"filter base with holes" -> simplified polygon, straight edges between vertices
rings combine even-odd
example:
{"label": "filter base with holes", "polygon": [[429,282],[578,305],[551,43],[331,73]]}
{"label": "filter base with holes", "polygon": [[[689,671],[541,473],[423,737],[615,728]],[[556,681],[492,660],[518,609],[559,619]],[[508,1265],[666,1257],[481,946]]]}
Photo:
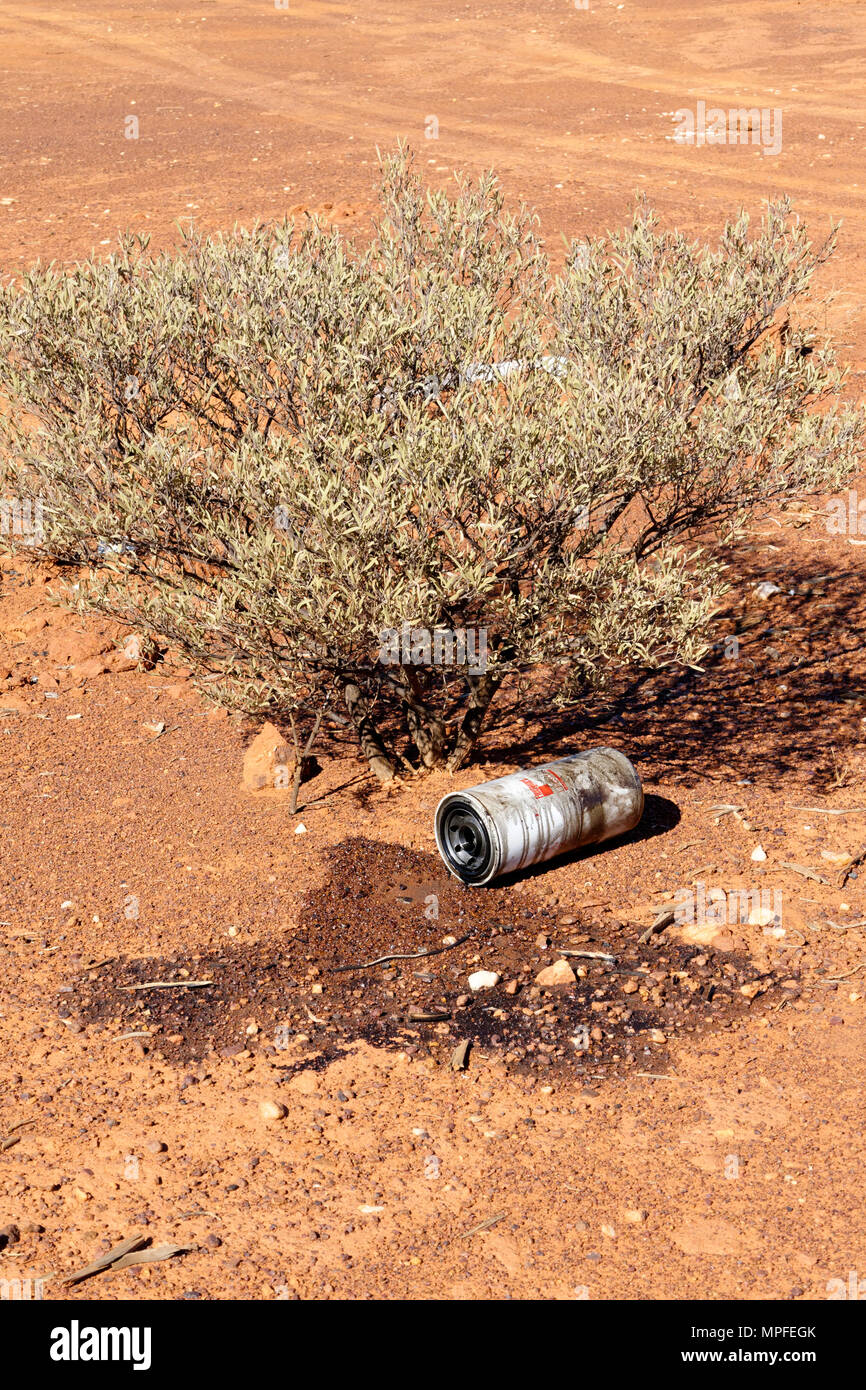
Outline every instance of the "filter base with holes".
{"label": "filter base with holes", "polygon": [[458,797],[450,799],[437,825],[437,841],[440,851],[452,873],[467,883],[483,882],[489,875],[493,866],[494,846],[482,814],[468,801]]}

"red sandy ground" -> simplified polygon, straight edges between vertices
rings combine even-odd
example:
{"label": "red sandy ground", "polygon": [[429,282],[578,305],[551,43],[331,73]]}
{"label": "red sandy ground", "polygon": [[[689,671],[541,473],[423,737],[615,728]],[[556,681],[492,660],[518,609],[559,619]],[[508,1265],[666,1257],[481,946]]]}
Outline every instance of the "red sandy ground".
{"label": "red sandy ground", "polygon": [[[69,670],[114,645],[119,631],[72,619],[49,601],[59,577],[4,561],[0,574],[0,946],[0,1228],[15,1222],[21,1237],[0,1251],[0,1278],[44,1277],[46,1298],[65,1295],[59,1279],[131,1233],[191,1248],[184,1256],[82,1283],[75,1298],[502,1297],[825,1299],[828,1281],[866,1272],[866,1221],[860,1197],[864,1018],[864,875],[839,888],[839,867],[821,853],[858,852],[866,841],[863,763],[862,551],[804,505],[799,516],[760,521],[735,558],[735,590],[719,630],[743,634],[739,659],[595,708],[592,728],[511,709],[457,779],[433,776],[388,795],[371,785],[350,747],[336,743],[303,793],[306,834],[295,836],[282,799],[239,790],[246,724],[206,713],[182,672]],[[866,366],[863,304],[863,5],[729,5],[554,3],[344,5],[292,0],[289,11],[226,0],[187,5],[92,1],[74,7],[5,3],[0,11],[0,256],[12,273],[40,258],[72,259],[109,243],[118,225],[147,226],[161,245],[185,215],[216,228],[309,207],[360,230],[371,204],[376,148],[408,136],[433,179],[495,163],[509,192],[538,205],[549,241],[618,224],[643,188],[670,222],[711,237],[727,214],[785,190],[819,235],[833,214],[846,217],[841,251],[822,278],[841,292],[830,317],[857,388]],[[279,1070],[321,1051],[324,1032],[275,1050],[250,998],[226,998],[225,1045],[184,1060],[130,1037],[110,995],[101,1016],[82,1007],[108,958],[152,958],[161,965],[292,940],[310,892],[328,881],[327,851],[352,836],[432,852],[431,813],[442,791],[606,739],[634,755],[650,794],[679,808],[665,832],[548,866],[513,903],[530,902],[544,931],[560,916],[621,923],[636,936],[668,895],[697,878],[723,887],[780,888],[786,937],[734,926],[734,953],[792,979],[728,1020],[650,1047],[644,1066],[611,1068],[601,1080],[557,1066],[516,1069],[496,1044],[474,1047],[467,1072],[453,1073],[420,1034],[404,1048],[358,1040],[322,1069]],[[783,108],[784,151],[674,145],[671,111],[706,103]],[[337,986],[310,974],[291,997],[320,1018]],[[257,1108],[267,1098],[287,1104],[288,1117],[268,1125]],[[752,588],[769,577],[785,592],[761,605]],[[517,942],[533,971],[541,955],[529,930]],[[127,115],[140,117],[139,141],[122,138]],[[741,821],[712,809],[724,802],[742,806]],[[439,141],[423,138],[428,116],[439,119]],[[826,884],[780,866],[810,867]]]}

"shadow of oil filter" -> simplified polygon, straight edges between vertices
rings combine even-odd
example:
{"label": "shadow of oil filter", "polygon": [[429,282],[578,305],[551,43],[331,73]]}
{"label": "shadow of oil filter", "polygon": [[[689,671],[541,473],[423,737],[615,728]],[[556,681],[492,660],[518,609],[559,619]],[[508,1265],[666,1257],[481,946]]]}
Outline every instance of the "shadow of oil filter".
{"label": "shadow of oil filter", "polygon": [[517,772],[443,797],[435,812],[436,847],[452,875],[469,885],[483,885],[500,876],[538,864],[575,848],[616,837],[633,829],[642,817],[644,799],[639,776],[628,758],[616,749],[600,747],[552,761],[536,768]]}

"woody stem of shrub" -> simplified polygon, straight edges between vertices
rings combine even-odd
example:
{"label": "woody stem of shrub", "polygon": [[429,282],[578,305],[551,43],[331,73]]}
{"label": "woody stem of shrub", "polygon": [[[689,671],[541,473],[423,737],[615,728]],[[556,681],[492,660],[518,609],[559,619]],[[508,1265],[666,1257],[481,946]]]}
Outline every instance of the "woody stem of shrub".
{"label": "woody stem of shrub", "polygon": [[359,686],[353,681],[346,681],[343,686],[343,696],[361,748],[370,769],[382,784],[387,784],[394,780],[395,770],[394,764],[371,715],[366,701]]}

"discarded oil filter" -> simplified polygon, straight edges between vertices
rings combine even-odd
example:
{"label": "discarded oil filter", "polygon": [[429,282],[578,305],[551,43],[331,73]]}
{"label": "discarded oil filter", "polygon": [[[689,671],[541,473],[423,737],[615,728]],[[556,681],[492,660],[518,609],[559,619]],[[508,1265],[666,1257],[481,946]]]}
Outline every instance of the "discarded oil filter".
{"label": "discarded oil filter", "polygon": [[436,806],[435,838],[440,853],[451,873],[468,884],[482,885],[496,877],[550,859],[563,852],[620,835],[637,826],[643,812],[643,792],[637,772],[623,753],[607,747],[599,747],[447,795]]}

